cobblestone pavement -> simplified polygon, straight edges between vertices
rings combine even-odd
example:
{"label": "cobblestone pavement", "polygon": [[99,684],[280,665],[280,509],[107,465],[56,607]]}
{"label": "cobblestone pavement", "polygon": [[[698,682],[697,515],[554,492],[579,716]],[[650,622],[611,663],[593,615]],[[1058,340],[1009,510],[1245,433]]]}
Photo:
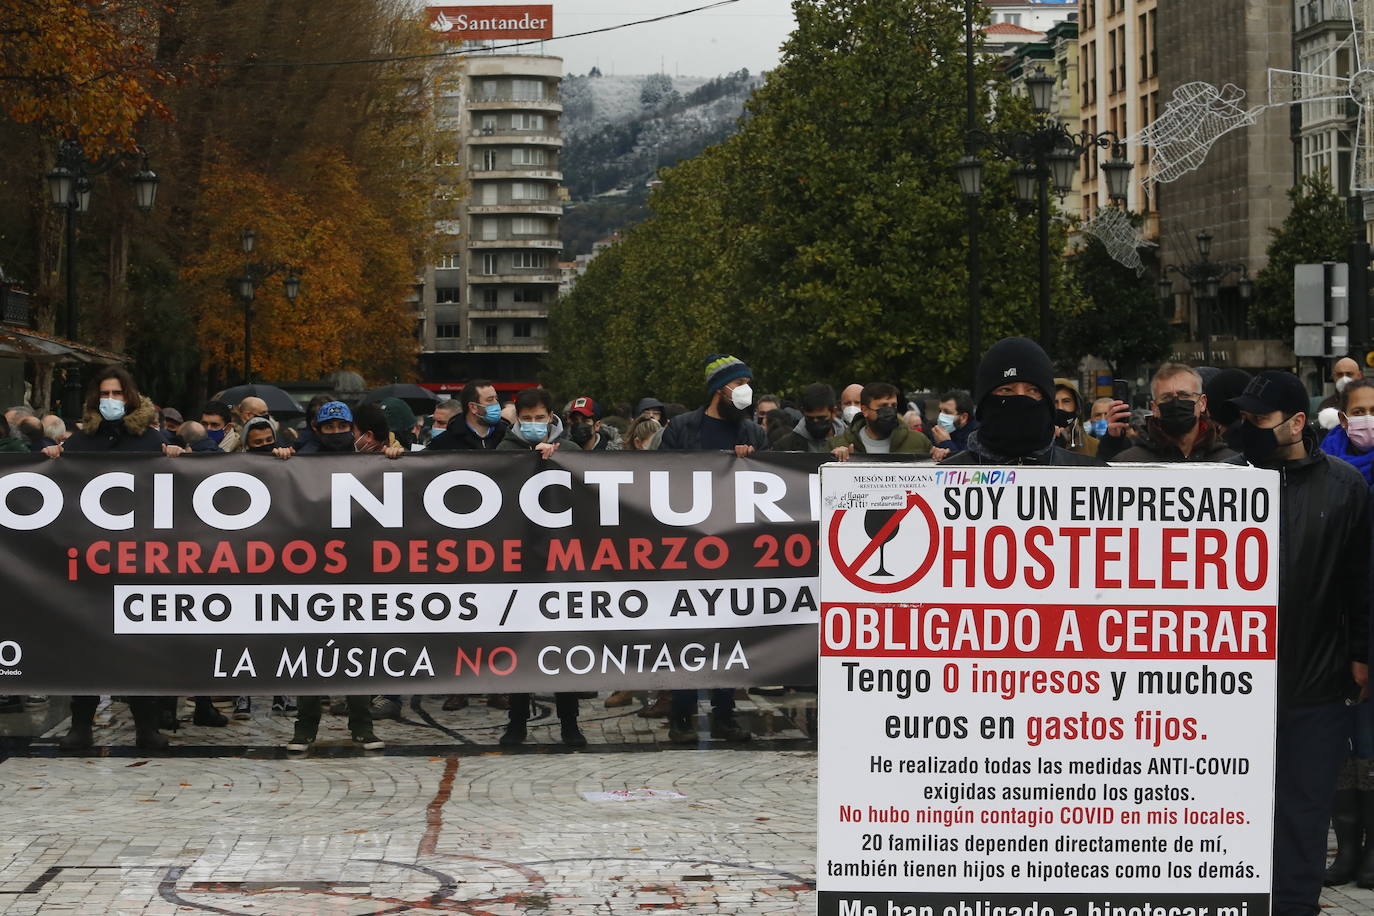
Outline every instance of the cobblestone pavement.
{"label": "cobblestone pavement", "polygon": [[[61,754],[54,741],[65,729],[65,703],[58,698],[17,715],[0,715],[0,740],[12,755],[0,763],[0,803],[9,829],[0,835],[0,914],[231,914],[235,916],[367,916],[404,913],[519,914],[621,916],[625,914],[815,914],[815,794],[814,695],[741,700],[741,715],[760,737],[745,747],[728,749],[708,740],[687,748],[668,746],[662,721],[637,717],[635,709],[605,710],[599,700],[582,700],[583,725],[591,745],[581,752],[562,751],[549,697],[538,697],[529,744],[513,752],[495,746],[506,716],[476,698],[467,710],[443,712],[440,698],[406,698],[401,719],[376,723],[387,750],[366,753],[351,746],[343,717],[325,715],[319,741],[306,756],[285,754],[292,718],[271,713],[266,699],[256,700],[252,718],[221,728],[190,727],[188,706],[170,754],[149,757],[134,749],[128,711],[121,702],[102,706],[97,718],[97,747],[89,756]],[[1334,916],[1374,914],[1374,892],[1351,886],[1326,890],[1323,911]],[[684,796],[605,800],[585,792],[643,796],[650,790]]]}
{"label": "cobblestone pavement", "polygon": [[[134,750],[128,710],[118,701],[100,709],[95,756],[62,755],[54,741],[66,728],[60,700],[2,722],[14,755],[0,764],[0,799],[9,829],[0,835],[0,913],[149,914],[189,913],[358,916],[387,913],[544,914],[551,916],[657,913],[814,914],[815,746],[800,729],[815,698],[805,696],[785,707],[761,697],[740,701],[741,716],[763,734],[750,746],[731,749],[705,738],[697,748],[668,746],[662,722],[583,699],[583,725],[591,746],[579,752],[562,751],[549,697],[538,697],[530,744],[514,753],[495,747],[506,714],[477,701],[466,711],[442,712],[442,698],[407,699],[402,720],[376,723],[387,750],[363,753],[351,745],[343,717],[326,715],[310,755],[288,755],[279,747],[291,733],[291,718],[271,714],[266,700],[256,701],[253,718],[216,729],[182,725],[170,754],[149,757]],[[618,800],[650,789],[681,796]],[[605,801],[583,793],[615,793]]]}

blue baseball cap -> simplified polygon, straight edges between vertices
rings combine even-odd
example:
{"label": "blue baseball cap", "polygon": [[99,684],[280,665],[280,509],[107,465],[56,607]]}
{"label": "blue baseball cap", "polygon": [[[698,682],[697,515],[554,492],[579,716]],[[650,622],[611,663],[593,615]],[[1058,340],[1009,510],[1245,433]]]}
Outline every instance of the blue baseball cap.
{"label": "blue baseball cap", "polygon": [[316,416],[316,422],[321,424],[329,420],[340,419],[352,424],[354,420],[351,410],[347,405],[339,401],[331,401],[322,405]]}

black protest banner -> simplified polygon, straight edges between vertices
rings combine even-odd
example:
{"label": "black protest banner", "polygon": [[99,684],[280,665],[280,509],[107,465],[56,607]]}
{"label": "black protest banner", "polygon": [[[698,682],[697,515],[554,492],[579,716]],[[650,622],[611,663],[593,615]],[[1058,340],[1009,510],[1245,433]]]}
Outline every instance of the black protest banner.
{"label": "black protest banner", "polygon": [[55,461],[18,457],[0,462],[0,538],[9,611],[0,623],[0,684],[13,693],[426,693],[710,686],[815,682],[818,455],[787,455],[742,459],[723,453],[559,453],[549,461],[530,453],[417,453],[395,460],[363,455],[303,456],[284,462],[265,456],[70,455]]}

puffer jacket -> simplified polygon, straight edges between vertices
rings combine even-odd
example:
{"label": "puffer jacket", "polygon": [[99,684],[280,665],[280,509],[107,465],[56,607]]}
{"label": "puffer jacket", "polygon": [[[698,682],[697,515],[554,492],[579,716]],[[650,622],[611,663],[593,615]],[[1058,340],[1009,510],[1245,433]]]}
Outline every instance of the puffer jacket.
{"label": "puffer jacket", "polygon": [[159,413],[150,399],[145,396],[134,410],[127,412],[121,420],[111,421],[105,420],[97,410],[87,410],[83,415],[81,429],[74,432],[62,445],[63,452],[89,452],[104,451],[127,452],[160,452],[165,442],[161,433],[153,427]]}
{"label": "puffer jacket", "polygon": [[1277,648],[1280,704],[1307,705],[1339,702],[1353,690],[1350,662],[1369,663],[1369,583],[1367,575],[1371,545],[1368,484],[1353,466],[1320,450],[1315,436],[1309,432],[1304,439],[1309,454],[1305,458],[1267,465],[1281,473],[1280,553]]}

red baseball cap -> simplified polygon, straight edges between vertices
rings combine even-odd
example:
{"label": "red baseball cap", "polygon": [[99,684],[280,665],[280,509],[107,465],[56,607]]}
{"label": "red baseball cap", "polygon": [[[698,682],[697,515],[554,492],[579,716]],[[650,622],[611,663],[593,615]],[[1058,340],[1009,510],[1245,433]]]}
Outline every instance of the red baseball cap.
{"label": "red baseball cap", "polygon": [[599,416],[599,411],[593,399],[586,397],[578,397],[573,401],[568,414],[580,414],[591,418],[595,418]]}

